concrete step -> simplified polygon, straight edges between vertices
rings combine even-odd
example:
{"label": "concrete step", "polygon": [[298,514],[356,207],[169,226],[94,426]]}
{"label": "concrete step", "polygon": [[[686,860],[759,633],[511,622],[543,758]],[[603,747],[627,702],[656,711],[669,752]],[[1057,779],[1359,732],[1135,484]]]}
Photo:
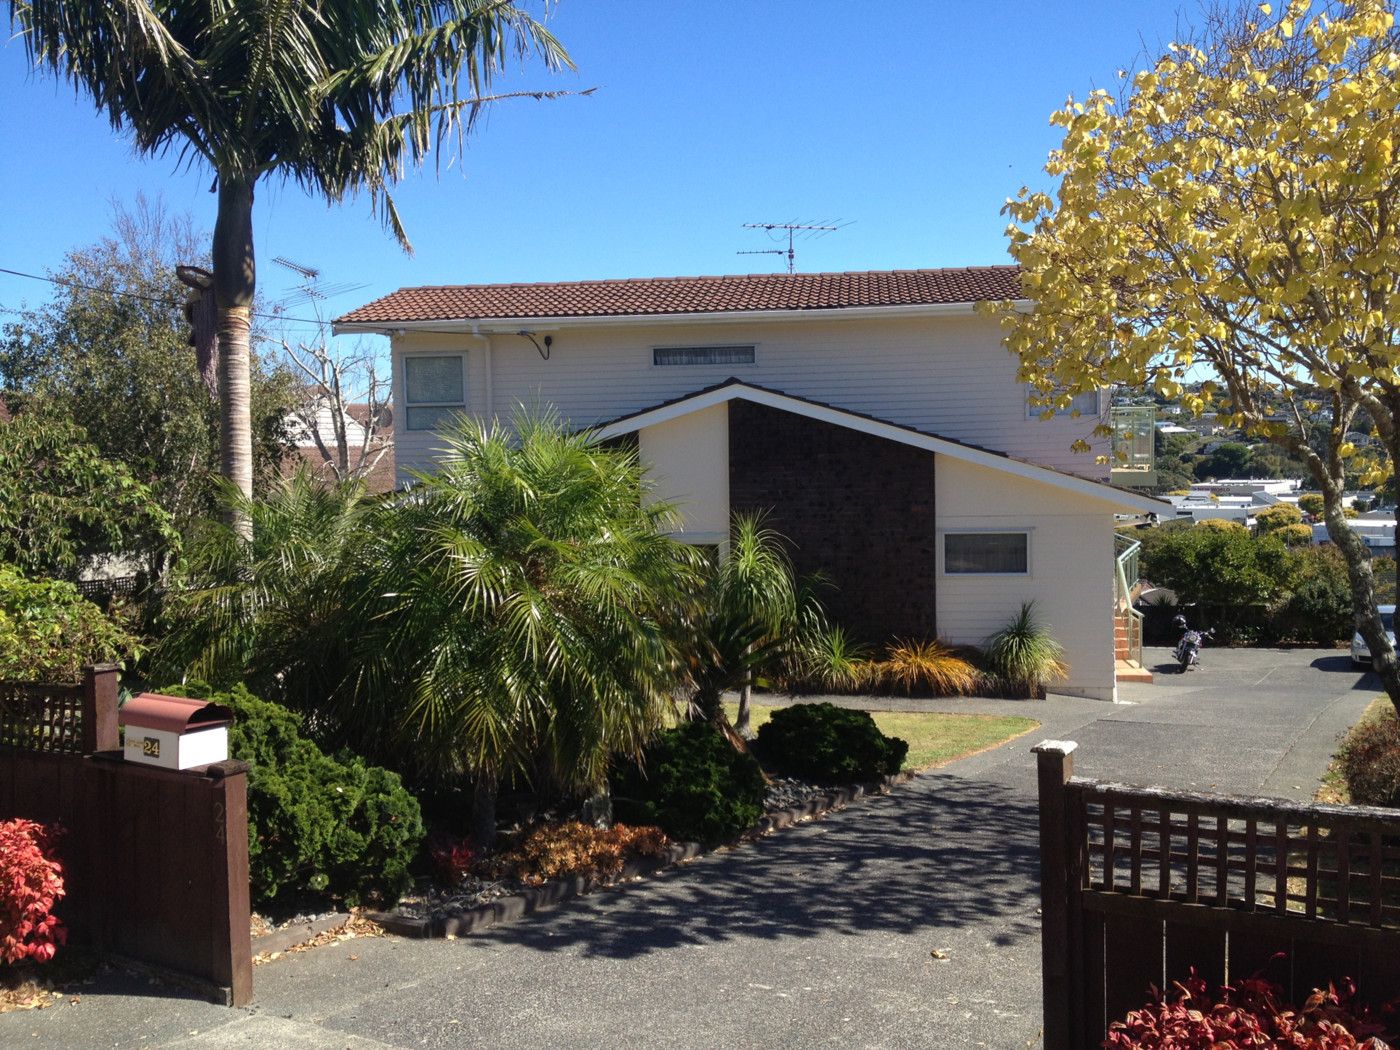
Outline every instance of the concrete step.
{"label": "concrete step", "polygon": [[1154,680],[1151,672],[1135,662],[1120,657],[1115,660],[1115,676],[1117,681],[1143,683],[1149,684]]}

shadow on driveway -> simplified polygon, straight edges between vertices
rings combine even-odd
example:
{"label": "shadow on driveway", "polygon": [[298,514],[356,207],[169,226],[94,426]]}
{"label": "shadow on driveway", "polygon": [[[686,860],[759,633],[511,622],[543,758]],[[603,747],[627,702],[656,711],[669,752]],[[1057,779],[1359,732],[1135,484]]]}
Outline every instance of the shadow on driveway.
{"label": "shadow on driveway", "polygon": [[1323,672],[1356,676],[1356,681],[1352,688],[1383,692],[1384,688],[1378,676],[1368,668],[1357,667],[1352,661],[1349,654],[1320,656],[1311,662],[1309,666]]}
{"label": "shadow on driveway", "polygon": [[592,897],[587,902],[525,924],[480,933],[475,937],[545,952],[577,947],[586,955],[625,959],[674,948],[749,939],[808,938],[829,934],[904,933],[989,922],[997,929],[990,939],[999,945],[1035,933],[1038,900],[1037,813],[1034,802],[998,786],[935,774],[820,821],[784,831],[734,851],[723,851],[649,882]]}

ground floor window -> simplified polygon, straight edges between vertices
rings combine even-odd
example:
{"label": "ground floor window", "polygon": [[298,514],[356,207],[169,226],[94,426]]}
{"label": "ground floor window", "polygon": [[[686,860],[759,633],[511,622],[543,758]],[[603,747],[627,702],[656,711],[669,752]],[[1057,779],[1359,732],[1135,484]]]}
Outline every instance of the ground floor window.
{"label": "ground floor window", "polygon": [[943,542],[943,572],[948,575],[1029,575],[1029,530],[1012,531],[977,531],[944,533]]}

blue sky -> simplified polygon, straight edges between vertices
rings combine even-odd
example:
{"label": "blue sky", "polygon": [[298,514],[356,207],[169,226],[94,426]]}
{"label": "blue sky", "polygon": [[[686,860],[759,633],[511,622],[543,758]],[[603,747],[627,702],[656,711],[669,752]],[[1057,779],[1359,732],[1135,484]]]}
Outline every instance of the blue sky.
{"label": "blue sky", "polygon": [[[797,268],[813,272],[1005,262],[1003,201],[1025,183],[1039,183],[1045,155],[1058,140],[1046,117],[1070,95],[1109,85],[1142,49],[1176,36],[1176,5],[1150,0],[948,3],[937,0],[691,0],[562,0],[549,21],[578,64],[578,73],[549,77],[537,69],[505,79],[499,87],[599,88],[591,97],[503,103],[486,120],[450,169],[413,173],[395,193],[417,254],[404,256],[359,199],[331,208],[292,185],[262,184],[254,215],[263,292],[274,300],[296,280],[269,262],[279,253],[321,268],[326,282],[368,285],[328,304],[334,314],[402,285],[768,271],[784,266],[780,255],[736,255],[736,251],[775,247],[742,223],[854,219],[843,231],[798,245]],[[141,158],[71,90],[29,70],[21,43],[9,39],[0,49],[0,178],[8,203],[0,215],[0,267],[39,273],[58,266],[65,251],[104,235],[111,199],[131,200],[142,189],[212,228],[214,204],[207,170],[177,171],[174,158]],[[0,311],[47,298],[47,286],[0,274]]]}

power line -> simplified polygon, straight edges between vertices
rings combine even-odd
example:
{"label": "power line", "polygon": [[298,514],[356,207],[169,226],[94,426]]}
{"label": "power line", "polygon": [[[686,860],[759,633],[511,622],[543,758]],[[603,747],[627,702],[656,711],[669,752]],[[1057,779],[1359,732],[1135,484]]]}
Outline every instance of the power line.
{"label": "power line", "polygon": [[[121,296],[176,308],[183,308],[186,303],[182,300],[168,299],[134,292],[88,285],[75,281],[60,278],[48,277],[0,267],[1,273],[114,297]],[[291,317],[278,313],[270,313],[259,311],[250,311],[250,316],[322,326],[331,323],[321,319],[311,319]]]}

